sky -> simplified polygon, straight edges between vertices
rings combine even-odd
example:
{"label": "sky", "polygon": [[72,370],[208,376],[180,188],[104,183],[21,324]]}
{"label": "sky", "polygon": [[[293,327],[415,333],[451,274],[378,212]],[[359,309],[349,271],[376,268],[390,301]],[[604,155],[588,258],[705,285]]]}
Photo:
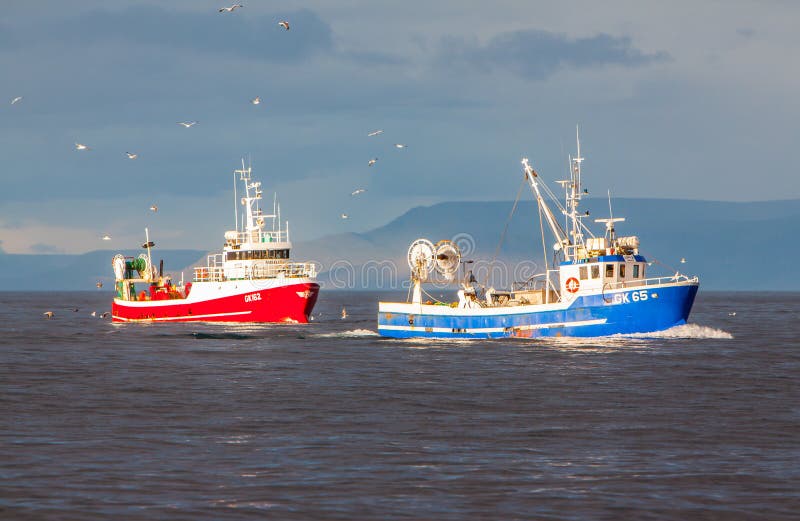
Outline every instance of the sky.
{"label": "sky", "polygon": [[[5,5],[0,13],[0,249],[7,253],[77,253],[107,248],[131,249],[143,242],[145,226],[161,248],[219,249],[224,231],[234,227],[233,172],[245,157],[269,198],[275,190],[295,242],[337,233],[364,231],[385,223],[415,206],[455,200],[514,200],[522,175],[520,159],[527,156],[544,179],[554,181],[566,175],[568,154],[574,153],[576,125],[580,125],[584,183],[592,193],[616,196],[744,201],[800,198],[792,151],[798,137],[800,74],[795,57],[800,55],[800,3],[785,0],[648,2],[639,0],[505,1],[250,1],[230,14],[217,11],[230,3],[205,0],[174,0],[170,2],[29,0]],[[199,122],[189,129],[176,124],[182,120]],[[289,32],[276,24],[287,19]],[[91,149],[76,151],[75,142]]]}

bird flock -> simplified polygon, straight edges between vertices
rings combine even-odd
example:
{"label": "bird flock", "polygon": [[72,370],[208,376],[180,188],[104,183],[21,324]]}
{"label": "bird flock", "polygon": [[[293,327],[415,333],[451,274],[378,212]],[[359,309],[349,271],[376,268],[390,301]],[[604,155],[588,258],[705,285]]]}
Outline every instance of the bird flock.
{"label": "bird flock", "polygon": [[[384,129],[376,129],[367,133],[367,138],[375,138],[385,133]],[[355,197],[368,191],[364,188],[360,187],[355,189],[350,193],[351,197]],[[379,162],[379,157],[372,157],[367,162],[367,167],[374,167]],[[395,143],[393,148],[400,150],[406,149],[408,145],[401,143]],[[343,221],[349,219],[349,214],[341,212],[340,217]]]}

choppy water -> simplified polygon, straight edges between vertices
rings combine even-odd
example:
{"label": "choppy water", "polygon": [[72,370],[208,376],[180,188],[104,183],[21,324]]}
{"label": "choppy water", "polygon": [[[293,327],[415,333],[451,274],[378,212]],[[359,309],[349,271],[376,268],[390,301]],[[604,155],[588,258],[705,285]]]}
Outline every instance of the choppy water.
{"label": "choppy water", "polygon": [[[116,325],[88,313],[109,309],[108,293],[21,294],[0,292],[0,516],[4,519],[683,519],[798,519],[800,506],[800,340],[800,294],[707,293],[701,290],[689,325],[649,338],[419,342],[383,339],[374,335],[377,294],[324,292],[309,326]],[[41,316],[46,309],[56,313],[50,321]],[[344,304],[349,319],[338,318]]]}

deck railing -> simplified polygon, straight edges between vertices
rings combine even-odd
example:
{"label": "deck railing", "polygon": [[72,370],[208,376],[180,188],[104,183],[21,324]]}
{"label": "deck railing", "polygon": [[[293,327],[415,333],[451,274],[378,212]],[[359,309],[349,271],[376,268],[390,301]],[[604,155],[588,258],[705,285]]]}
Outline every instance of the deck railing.
{"label": "deck railing", "polygon": [[[316,277],[316,264],[308,262],[289,262],[282,260],[263,260],[255,263],[246,265],[238,269],[231,270],[231,274],[236,273],[235,279],[265,279],[282,277],[291,278],[305,277],[312,278]],[[219,282],[231,279],[230,273],[226,278],[221,254],[209,256],[208,266],[194,267],[194,282],[200,282],[212,281]]]}
{"label": "deck railing", "polygon": [[604,290],[609,290],[645,286],[650,286],[681,282],[689,283],[694,282],[699,282],[699,278],[697,276],[691,277],[681,274],[677,274],[673,276],[652,278],[644,279],[633,279],[629,281],[625,281],[611,282],[604,284]]}
{"label": "deck railing", "polygon": [[259,229],[260,230],[244,231],[238,232],[235,237],[227,241],[235,245],[249,243],[263,243],[261,244],[287,242],[289,239],[288,231],[284,230],[271,230],[267,231]]}

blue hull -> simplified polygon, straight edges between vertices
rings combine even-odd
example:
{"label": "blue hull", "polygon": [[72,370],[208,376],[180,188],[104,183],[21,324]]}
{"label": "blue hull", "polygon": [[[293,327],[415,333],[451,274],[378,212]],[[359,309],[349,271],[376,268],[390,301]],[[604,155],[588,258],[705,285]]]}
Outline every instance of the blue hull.
{"label": "blue hull", "polygon": [[460,338],[547,337],[558,336],[581,337],[595,337],[622,334],[657,332],[686,323],[698,289],[697,282],[668,284],[652,287],[643,286],[611,292],[583,295],[568,304],[467,309],[456,309],[445,306],[423,305],[407,303],[381,303],[378,315],[378,332],[383,336],[398,338],[422,337],[435,338]]}

